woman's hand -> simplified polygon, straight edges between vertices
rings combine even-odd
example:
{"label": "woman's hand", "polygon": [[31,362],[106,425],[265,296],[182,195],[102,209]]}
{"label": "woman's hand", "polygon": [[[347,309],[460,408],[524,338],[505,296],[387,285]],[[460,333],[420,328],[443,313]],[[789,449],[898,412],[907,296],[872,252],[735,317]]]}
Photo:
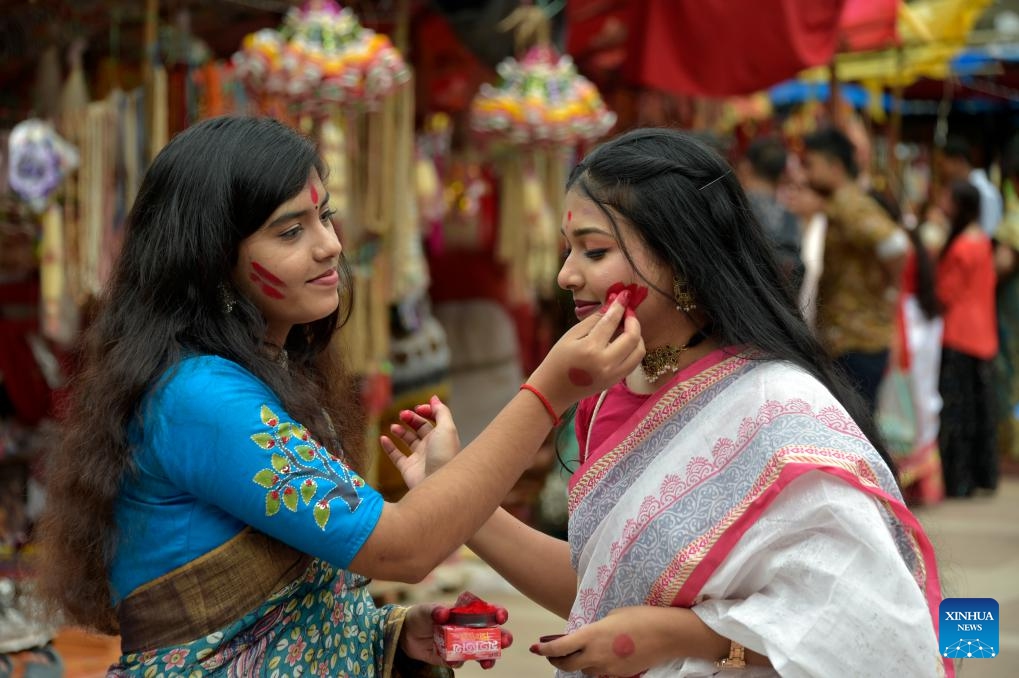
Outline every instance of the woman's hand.
{"label": "woman's hand", "polygon": [[532,653],[547,657],[551,664],[562,671],[581,671],[586,674],[603,676],[634,676],[677,657],[676,637],[682,635],[682,629],[676,626],[683,624],[687,615],[699,621],[690,609],[636,606],[615,609],[602,619],[556,639],[534,644],[529,648]]}
{"label": "woman's hand", "polygon": [[557,413],[561,413],[574,403],[587,396],[601,391],[617,383],[636,368],[645,353],[645,349],[638,322],[634,313],[626,311],[630,292],[624,291],[609,304],[581,321],[562,336],[528,380],[537,389],[548,399]]}
{"label": "woman's hand", "polygon": [[[463,662],[448,664],[438,655],[433,641],[435,626],[448,622],[451,608],[434,604],[424,604],[411,607],[407,612],[399,642],[402,650],[409,657],[432,665],[447,666],[454,668],[462,666]],[[513,641],[512,634],[501,628],[500,644],[503,649],[510,647]],[[497,610],[497,620],[501,626],[508,618],[508,613],[503,607]],[[485,669],[491,668],[495,664],[495,660],[483,660],[478,663]]]}
{"label": "woman's hand", "polygon": [[[398,414],[403,424],[394,424],[390,426],[391,435],[383,435],[380,439],[381,445],[400,473],[408,487],[412,488],[454,457],[461,449],[457,430],[449,409],[437,396],[433,396],[428,404],[417,405],[413,410],[403,410]],[[394,438],[403,441],[412,452],[406,456],[395,443]]]}

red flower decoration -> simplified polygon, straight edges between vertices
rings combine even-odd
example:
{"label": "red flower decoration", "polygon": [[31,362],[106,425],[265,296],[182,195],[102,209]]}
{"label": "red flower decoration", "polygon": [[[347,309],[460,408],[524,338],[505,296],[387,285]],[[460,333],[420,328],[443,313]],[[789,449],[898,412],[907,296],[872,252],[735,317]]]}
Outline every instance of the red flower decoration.
{"label": "red flower decoration", "polygon": [[607,292],[606,305],[611,304],[615,297],[624,291],[628,291],[630,294],[627,306],[630,310],[636,310],[639,305],[648,297],[648,287],[633,283],[626,285],[621,282],[617,282],[610,287]]}

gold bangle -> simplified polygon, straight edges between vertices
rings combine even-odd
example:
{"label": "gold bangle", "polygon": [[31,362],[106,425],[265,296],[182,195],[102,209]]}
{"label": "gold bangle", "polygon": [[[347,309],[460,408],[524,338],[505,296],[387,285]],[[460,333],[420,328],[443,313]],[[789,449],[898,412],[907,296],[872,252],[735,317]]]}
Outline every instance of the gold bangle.
{"label": "gold bangle", "polygon": [[730,646],[729,655],[716,661],[715,664],[716,668],[727,670],[743,670],[747,665],[745,658],[745,650],[744,646],[734,640],[730,640]]}

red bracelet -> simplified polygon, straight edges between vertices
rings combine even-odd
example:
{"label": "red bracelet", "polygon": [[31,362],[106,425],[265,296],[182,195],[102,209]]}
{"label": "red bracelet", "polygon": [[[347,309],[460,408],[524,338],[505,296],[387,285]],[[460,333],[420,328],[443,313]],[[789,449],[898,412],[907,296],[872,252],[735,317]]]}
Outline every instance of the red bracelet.
{"label": "red bracelet", "polygon": [[546,409],[549,414],[552,418],[554,427],[561,425],[561,418],[556,413],[549,400],[535,387],[527,383],[521,385],[519,390],[526,390],[531,392],[539,399]]}

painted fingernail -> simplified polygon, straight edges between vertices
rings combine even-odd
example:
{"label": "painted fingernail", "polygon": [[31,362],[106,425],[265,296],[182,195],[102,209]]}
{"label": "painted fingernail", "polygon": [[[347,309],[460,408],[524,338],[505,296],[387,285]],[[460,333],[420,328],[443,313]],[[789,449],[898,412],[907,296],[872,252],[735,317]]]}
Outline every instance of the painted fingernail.
{"label": "painted fingernail", "polygon": [[628,305],[630,298],[630,294],[629,290],[625,290],[619,294],[616,299],[621,303],[624,307]]}
{"label": "painted fingernail", "polygon": [[539,644],[535,643],[536,644],[532,644],[529,648],[529,652],[536,655],[540,654],[538,650]]}
{"label": "painted fingernail", "polygon": [[636,318],[636,314],[634,310],[629,307],[627,307],[625,311],[625,317],[629,318],[631,317]]}

